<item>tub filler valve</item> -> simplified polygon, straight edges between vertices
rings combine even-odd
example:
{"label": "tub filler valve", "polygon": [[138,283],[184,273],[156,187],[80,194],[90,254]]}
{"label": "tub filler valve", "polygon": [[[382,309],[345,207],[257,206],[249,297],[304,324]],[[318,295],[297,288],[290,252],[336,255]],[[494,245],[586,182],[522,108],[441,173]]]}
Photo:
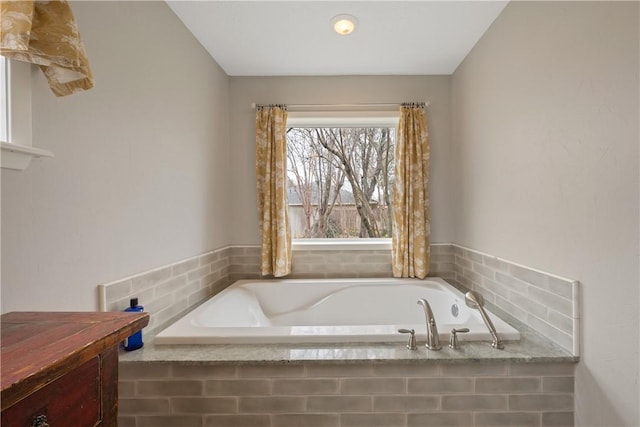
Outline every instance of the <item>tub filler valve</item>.
{"label": "tub filler valve", "polygon": [[449,343],[449,348],[455,350],[459,349],[459,344],[458,340],[457,333],[467,333],[470,331],[469,328],[465,328],[457,329],[453,328],[451,332]]}
{"label": "tub filler valve", "polygon": [[427,328],[427,341],[425,345],[429,350],[441,350],[441,344],[440,346],[438,331],[436,321],[431,308],[427,300],[422,298],[417,301],[417,304],[422,305],[424,310],[426,320]]}
{"label": "tub filler valve", "polygon": [[407,343],[406,347],[410,350],[417,350],[417,348],[415,336],[415,330],[413,329],[398,329],[399,334],[400,333],[406,333],[410,334],[408,343]]}

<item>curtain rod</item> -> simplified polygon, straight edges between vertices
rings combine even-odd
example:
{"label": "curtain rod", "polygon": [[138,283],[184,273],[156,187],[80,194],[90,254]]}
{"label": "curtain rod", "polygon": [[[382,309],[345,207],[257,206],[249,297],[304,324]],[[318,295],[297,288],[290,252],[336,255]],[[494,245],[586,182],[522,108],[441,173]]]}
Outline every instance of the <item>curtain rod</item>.
{"label": "curtain rod", "polygon": [[[371,108],[371,109],[378,108],[396,108],[400,107],[404,103],[354,103],[350,104],[282,104],[287,106],[288,109],[311,109],[316,108],[320,109],[325,108]],[[251,103],[250,105],[252,109],[254,109],[259,106],[264,104]],[[425,107],[429,106],[431,102],[425,102]]]}

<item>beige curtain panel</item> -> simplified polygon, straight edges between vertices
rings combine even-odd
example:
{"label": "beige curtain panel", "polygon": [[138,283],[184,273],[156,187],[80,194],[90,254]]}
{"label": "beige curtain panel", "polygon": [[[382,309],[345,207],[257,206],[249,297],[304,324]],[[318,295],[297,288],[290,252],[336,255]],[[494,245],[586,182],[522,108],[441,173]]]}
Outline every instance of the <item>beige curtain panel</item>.
{"label": "beige curtain panel", "polygon": [[402,104],[400,111],[400,118],[396,137],[392,247],[392,268],[394,277],[425,278],[429,272],[430,260],[430,228],[428,187],[429,175],[429,149],[428,132],[425,108],[425,104]]}
{"label": "beige curtain panel", "polygon": [[285,106],[258,106],[256,113],[256,168],[259,224],[261,232],[261,275],[272,275],[276,277],[287,276],[291,271],[291,239],[288,215],[286,187],[287,178],[286,153],[286,128],[287,112]]}
{"label": "beige curtain panel", "polygon": [[39,65],[46,77],[52,90],[56,96],[63,96],[92,88],[94,83],[82,41],[70,6],[66,0],[38,1],[4,1],[0,2],[1,21],[0,30],[0,54],[10,59],[19,60]]}

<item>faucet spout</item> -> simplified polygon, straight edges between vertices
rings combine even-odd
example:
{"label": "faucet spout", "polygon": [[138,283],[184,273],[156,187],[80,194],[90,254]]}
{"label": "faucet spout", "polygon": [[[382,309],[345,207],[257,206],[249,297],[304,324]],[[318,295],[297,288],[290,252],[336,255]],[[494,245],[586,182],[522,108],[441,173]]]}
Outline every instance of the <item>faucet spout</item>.
{"label": "faucet spout", "polygon": [[438,331],[436,321],[431,308],[427,300],[422,298],[417,301],[417,304],[422,305],[425,314],[427,329],[427,341],[425,345],[429,350],[439,350],[443,347],[440,345]]}

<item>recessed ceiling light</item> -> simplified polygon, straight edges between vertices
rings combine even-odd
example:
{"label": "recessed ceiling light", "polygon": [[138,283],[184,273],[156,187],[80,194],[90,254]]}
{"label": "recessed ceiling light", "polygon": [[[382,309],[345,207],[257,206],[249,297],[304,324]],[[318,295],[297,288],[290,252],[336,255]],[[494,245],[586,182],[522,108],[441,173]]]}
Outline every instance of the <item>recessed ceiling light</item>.
{"label": "recessed ceiling light", "polygon": [[354,16],[347,14],[341,14],[332,18],[331,23],[333,28],[335,32],[341,35],[348,35],[352,33],[355,29],[357,24],[357,20]]}

